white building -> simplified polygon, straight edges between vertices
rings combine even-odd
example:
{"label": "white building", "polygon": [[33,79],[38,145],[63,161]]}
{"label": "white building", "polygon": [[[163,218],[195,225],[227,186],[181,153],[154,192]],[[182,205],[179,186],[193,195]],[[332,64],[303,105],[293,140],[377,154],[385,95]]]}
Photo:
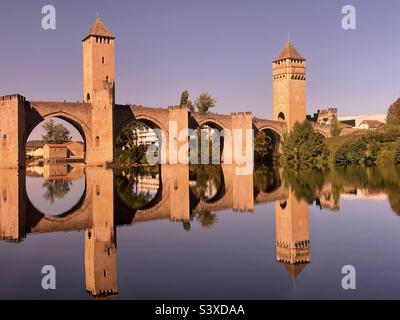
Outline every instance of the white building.
{"label": "white building", "polygon": [[365,121],[367,120],[368,121],[372,120],[374,121],[378,121],[385,124],[387,115],[385,114],[376,114],[374,115],[360,115],[352,116],[338,117],[338,120],[343,123],[348,124],[355,128],[360,128],[361,124]]}

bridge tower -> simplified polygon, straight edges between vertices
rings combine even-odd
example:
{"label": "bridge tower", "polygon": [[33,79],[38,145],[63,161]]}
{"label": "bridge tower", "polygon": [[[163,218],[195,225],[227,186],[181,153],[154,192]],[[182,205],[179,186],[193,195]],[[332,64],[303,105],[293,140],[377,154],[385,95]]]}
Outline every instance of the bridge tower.
{"label": "bridge tower", "polygon": [[309,211],[307,202],[297,200],[293,192],[294,191],[289,191],[289,195],[286,201],[278,201],[275,203],[276,227],[276,247],[277,261],[284,263],[285,267],[291,276],[293,280],[295,280],[305,265],[311,261],[310,254],[309,225]]}
{"label": "bridge tower", "polygon": [[296,122],[303,122],[306,118],[306,60],[296,49],[289,40],[279,55],[274,59],[272,68],[273,70],[273,120],[279,120],[286,121],[289,130],[291,130]]}
{"label": "bridge tower", "polygon": [[9,96],[0,97],[0,151],[1,155],[0,168],[20,168],[25,166],[25,124],[26,120],[25,105],[26,101],[25,98],[19,95],[11,95]]}
{"label": "bridge tower", "polygon": [[107,28],[98,17],[83,40],[83,101],[91,105],[91,120],[92,122],[91,143],[87,143],[87,161],[88,165],[104,165],[105,163],[113,161],[113,111],[115,104],[115,37]]}

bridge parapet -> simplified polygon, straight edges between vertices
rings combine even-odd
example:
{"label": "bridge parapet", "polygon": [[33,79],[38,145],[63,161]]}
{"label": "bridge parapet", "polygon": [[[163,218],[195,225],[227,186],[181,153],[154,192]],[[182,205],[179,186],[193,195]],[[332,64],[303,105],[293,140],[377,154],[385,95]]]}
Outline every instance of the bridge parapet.
{"label": "bridge parapet", "polygon": [[0,100],[2,100],[3,101],[16,99],[16,100],[25,102],[26,100],[27,99],[23,96],[19,94],[11,94],[13,95],[0,96]]}

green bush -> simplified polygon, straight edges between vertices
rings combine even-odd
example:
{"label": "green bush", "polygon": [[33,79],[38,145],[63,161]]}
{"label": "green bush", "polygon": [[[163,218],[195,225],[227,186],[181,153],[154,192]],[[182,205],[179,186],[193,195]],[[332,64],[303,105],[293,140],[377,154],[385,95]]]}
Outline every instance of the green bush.
{"label": "green bush", "polygon": [[379,130],[367,133],[362,136],[354,136],[353,140],[344,140],[343,144],[338,148],[336,150],[334,158],[334,163],[339,166],[344,165],[359,165],[372,166],[377,164],[384,165],[391,165],[395,163],[399,163],[400,143],[399,137],[400,132],[398,127],[386,126]]}
{"label": "green bush", "polygon": [[322,136],[315,132],[313,127],[309,122],[305,121],[302,123],[296,123],[290,133],[286,135],[283,144],[281,162],[283,166],[290,167],[319,168],[326,166],[328,162],[329,150]]}
{"label": "green bush", "polygon": [[380,152],[380,145],[377,141],[373,140],[368,141],[368,140],[365,136],[354,141],[343,144],[336,152],[335,157],[335,165],[364,165],[368,166],[375,165],[377,161],[379,150]]}
{"label": "green bush", "polygon": [[394,154],[395,164],[400,164],[400,141],[396,143]]}

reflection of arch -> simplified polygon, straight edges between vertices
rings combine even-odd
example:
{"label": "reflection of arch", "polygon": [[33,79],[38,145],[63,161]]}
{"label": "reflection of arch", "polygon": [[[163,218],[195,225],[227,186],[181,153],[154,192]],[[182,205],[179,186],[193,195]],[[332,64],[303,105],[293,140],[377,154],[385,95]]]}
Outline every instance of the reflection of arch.
{"label": "reflection of arch", "polygon": [[34,206],[26,193],[27,223],[28,228],[31,229],[27,232],[38,233],[47,233],[65,231],[72,231],[83,230],[91,227],[91,209],[92,203],[87,191],[87,181],[85,178],[85,189],[79,201],[69,210],[57,216],[54,216],[41,212]]}
{"label": "reflection of arch", "polygon": [[[150,209],[154,207],[161,202],[163,195],[163,189],[160,168],[158,173],[159,177],[159,187],[155,196],[146,204],[142,207],[138,208],[133,208],[122,199],[117,189],[116,187],[115,197],[114,197],[124,208],[125,206],[127,210],[132,210],[136,211],[143,210],[141,211]],[[139,174],[136,176],[140,176]]]}
{"label": "reflection of arch", "polygon": [[212,202],[206,202],[199,199],[191,195],[191,202],[192,212],[203,212],[205,211],[214,212],[232,208],[232,195],[233,191],[231,171],[226,166],[225,169],[222,165],[222,178],[221,182],[223,182],[216,197],[212,198]]}
{"label": "reflection of arch", "polygon": [[31,211],[32,212],[37,215],[41,215],[47,219],[52,221],[56,220],[60,221],[64,219],[73,214],[81,209],[86,199],[87,191],[87,180],[85,177],[85,186],[84,190],[77,203],[72,206],[71,208],[64,212],[60,214],[56,215],[51,215],[44,212],[42,212],[37,208],[35,206],[30,198],[28,194],[28,188],[26,185],[25,187],[27,206]]}
{"label": "reflection of arch", "polygon": [[280,174],[278,170],[271,169],[273,170],[262,171],[254,170],[254,196],[256,199],[259,194],[271,194],[275,192],[281,188],[282,182]]}
{"label": "reflection of arch", "polygon": [[222,198],[226,195],[226,188],[225,179],[222,168],[220,170],[220,184],[218,189],[216,193],[212,198],[207,200],[201,199],[200,199],[196,196],[192,190],[192,186],[191,185],[189,189],[190,191],[190,199],[191,207],[195,207],[201,202],[205,204],[209,204],[211,205],[220,202]]}

